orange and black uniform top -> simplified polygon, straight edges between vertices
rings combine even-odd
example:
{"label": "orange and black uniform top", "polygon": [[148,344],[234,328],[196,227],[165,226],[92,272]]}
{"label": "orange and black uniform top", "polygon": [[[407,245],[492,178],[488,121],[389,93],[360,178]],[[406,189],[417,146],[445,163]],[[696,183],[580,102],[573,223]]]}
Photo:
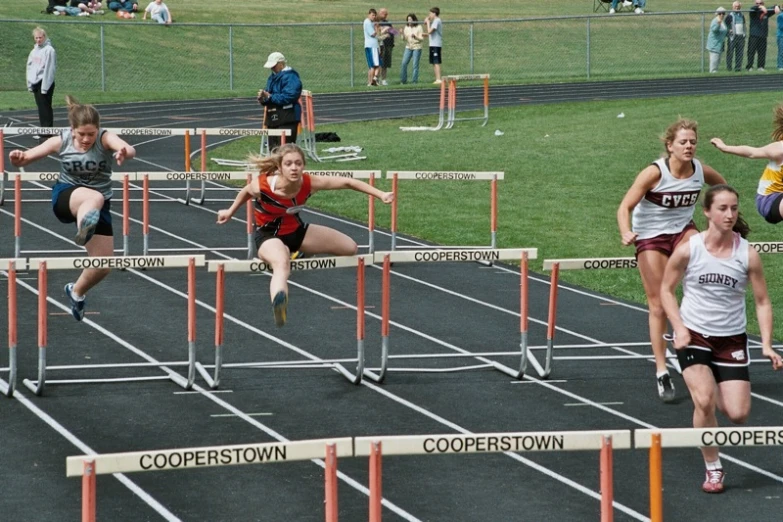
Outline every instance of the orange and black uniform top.
{"label": "orange and black uniform top", "polygon": [[273,183],[270,187],[268,174],[263,173],[258,176],[257,180],[260,196],[254,200],[254,216],[256,226],[276,236],[281,236],[293,233],[300,227],[304,225],[298,214],[307,201],[311,194],[311,179],[309,174],[302,174],[302,185],[298,193],[292,198],[282,197],[274,193],[274,183],[276,177],[272,176]]}

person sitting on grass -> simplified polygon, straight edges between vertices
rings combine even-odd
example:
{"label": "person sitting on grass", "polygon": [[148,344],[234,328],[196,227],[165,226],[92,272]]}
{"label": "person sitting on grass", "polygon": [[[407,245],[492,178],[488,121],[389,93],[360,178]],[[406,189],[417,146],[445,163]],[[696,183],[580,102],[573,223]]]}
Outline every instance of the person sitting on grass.
{"label": "person sitting on grass", "polygon": [[166,4],[161,0],[152,0],[145,9],[142,20],[146,20],[148,14],[150,14],[151,18],[160,24],[169,25],[172,23],[172,16],[170,11]]}
{"label": "person sitting on grass", "polygon": [[288,296],[288,280],[290,273],[290,253],[298,251],[307,254],[325,254],[339,256],[355,255],[358,248],[355,241],[341,232],[325,226],[305,223],[299,215],[310,196],[322,190],[350,189],[368,194],[388,204],[392,202],[394,196],[393,192],[384,192],[364,182],[350,178],[336,178],[305,174],[305,154],[296,144],[286,144],[274,150],[269,157],[251,156],[249,161],[259,169],[259,177],[241,190],[230,208],[218,211],[217,224],[225,224],[250,199],[254,199],[255,237],[258,257],[272,267],[273,275],[270,284],[270,292],[275,322],[278,327],[285,325]]}

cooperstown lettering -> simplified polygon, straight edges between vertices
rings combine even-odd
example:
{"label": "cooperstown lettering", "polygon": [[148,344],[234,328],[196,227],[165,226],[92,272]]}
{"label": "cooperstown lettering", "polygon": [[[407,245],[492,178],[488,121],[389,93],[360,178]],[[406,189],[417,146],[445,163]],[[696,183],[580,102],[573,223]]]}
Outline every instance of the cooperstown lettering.
{"label": "cooperstown lettering", "polygon": [[430,180],[473,180],[477,179],[476,174],[471,172],[415,172],[415,179]]}
{"label": "cooperstown lettering", "polygon": [[783,253],[783,243],[779,242],[772,243],[751,243],[751,245],[757,252],[762,253]]}
{"label": "cooperstown lettering", "polygon": [[[308,259],[292,260],[290,263],[291,270],[307,270],[337,268],[337,262],[335,259],[323,258],[314,258],[312,259]],[[259,272],[272,271],[272,266],[262,261],[252,261],[249,268],[253,272]]]}
{"label": "cooperstown lettering", "polygon": [[720,431],[706,431],[702,433],[701,440],[703,446],[734,446],[757,445],[783,445],[783,430],[763,430],[751,431],[734,431],[730,432]]}
{"label": "cooperstown lettering", "polygon": [[88,268],[99,269],[155,268],[156,267],[165,267],[165,257],[147,257],[143,258],[123,257],[113,257],[109,258],[76,258],[73,262],[73,268],[80,269]]}
{"label": "cooperstown lettering", "polygon": [[414,257],[414,261],[431,262],[469,261],[495,261],[500,260],[500,254],[498,251],[488,250],[484,251],[480,250],[463,250],[461,251],[439,251],[415,252]]}
{"label": "cooperstown lettering", "polygon": [[634,258],[627,259],[623,258],[617,259],[593,259],[585,260],[583,267],[585,269],[612,269],[637,268],[637,260]]}
{"label": "cooperstown lettering", "polygon": [[119,133],[120,135],[145,136],[169,136],[173,135],[172,130],[170,129],[141,128],[140,128],[122,128]]}
{"label": "cooperstown lettering", "polygon": [[169,172],[165,174],[167,180],[206,180],[215,181],[230,180],[230,173],[226,172]]}
{"label": "cooperstown lettering", "polygon": [[457,453],[480,452],[525,451],[564,450],[564,435],[518,435],[484,436],[478,436],[428,438],[423,441],[423,450],[427,453]]}
{"label": "cooperstown lettering", "polygon": [[286,447],[282,445],[272,446],[242,447],[207,450],[201,450],[164,453],[153,453],[143,454],[139,459],[139,465],[143,470],[178,468],[189,468],[224,465],[231,465],[257,463],[272,461],[287,461]]}
{"label": "cooperstown lettering", "polygon": [[337,177],[354,178],[354,171],[311,171],[309,170],[305,172],[311,175],[315,175],[327,177]]}

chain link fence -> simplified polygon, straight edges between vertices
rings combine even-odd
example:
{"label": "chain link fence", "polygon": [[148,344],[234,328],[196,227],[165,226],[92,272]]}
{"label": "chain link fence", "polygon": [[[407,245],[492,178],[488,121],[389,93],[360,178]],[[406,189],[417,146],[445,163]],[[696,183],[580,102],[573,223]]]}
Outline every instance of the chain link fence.
{"label": "chain link fence", "polygon": [[[28,21],[0,21],[3,49],[0,58],[0,92],[25,90],[25,62],[33,43],[31,29],[43,25],[57,52],[57,92],[98,91],[235,91],[243,96],[254,92],[265,83],[268,71],[261,68],[269,51],[281,50],[301,76],[307,89],[318,91],[335,91],[366,84],[366,70],[361,23],[268,25],[234,24],[230,25],[182,24],[166,27],[151,23],[116,22],[96,17],[89,19],[53,19],[36,23]],[[712,13],[680,13],[474,21],[444,21],[443,74],[491,73],[493,83],[549,83],[592,80],[655,78],[698,75],[708,70],[708,55],[704,49]],[[399,66],[405,46],[398,40],[388,78],[391,85],[399,83]],[[427,61],[426,42],[420,66],[420,82],[427,84],[435,78]],[[774,57],[774,37],[768,53]]]}

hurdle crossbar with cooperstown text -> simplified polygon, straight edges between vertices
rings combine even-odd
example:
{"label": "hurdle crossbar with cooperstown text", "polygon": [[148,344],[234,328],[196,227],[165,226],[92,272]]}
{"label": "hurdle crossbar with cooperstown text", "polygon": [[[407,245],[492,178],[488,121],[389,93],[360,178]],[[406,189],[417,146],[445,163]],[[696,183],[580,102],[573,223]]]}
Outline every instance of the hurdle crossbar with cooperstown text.
{"label": "hurdle crossbar with cooperstown text", "polygon": [[[405,372],[436,373],[466,371],[475,369],[492,368],[502,372],[516,379],[524,378],[529,361],[540,377],[546,378],[551,370],[551,341],[553,328],[548,328],[548,348],[545,366],[540,364],[528,346],[528,259],[535,259],[537,255],[537,248],[527,249],[475,249],[431,250],[380,252],[374,253],[374,262],[383,264],[382,289],[381,361],[379,368],[367,368],[364,372],[365,377],[376,382],[383,382],[388,372]],[[506,351],[474,352],[455,347],[450,347],[454,353],[436,353],[390,354],[391,267],[391,263],[426,262],[494,262],[520,260],[520,336],[519,351]],[[402,359],[411,360],[465,358],[476,358],[481,364],[445,368],[401,367],[390,367],[391,359]],[[520,357],[519,368],[513,369],[487,357],[510,356]],[[552,300],[554,294],[550,293],[550,323],[554,322],[553,309],[557,306]]]}
{"label": "hurdle crossbar with cooperstown text", "polygon": [[[392,204],[391,229],[391,251],[402,248],[397,246],[397,226],[399,193],[398,186],[398,180],[458,181],[490,181],[490,230],[491,234],[489,248],[497,248],[497,211],[498,207],[497,198],[497,181],[504,179],[504,172],[480,172],[458,171],[387,171],[385,179],[392,179],[392,190],[394,197]],[[446,246],[443,248],[477,248],[477,246],[460,246],[451,247]]]}
{"label": "hurdle crossbar with cooperstown text", "polygon": [[[28,269],[38,271],[38,380],[23,379],[23,384],[35,394],[39,396],[43,394],[45,384],[75,384],[169,380],[187,390],[192,388],[196,373],[196,350],[195,343],[196,321],[196,292],[195,268],[205,266],[205,256],[115,257],[32,258],[28,260]],[[47,307],[48,295],[47,282],[49,270],[107,269],[158,269],[161,268],[187,268],[187,284],[188,288],[187,305],[188,361],[136,363],[69,365],[47,366],[46,356],[48,341],[47,336],[48,312]],[[56,370],[77,370],[117,368],[142,368],[158,368],[164,371],[165,375],[112,378],[70,379],[46,380],[47,373]],[[170,369],[173,366],[187,366],[188,374],[187,379]],[[68,311],[64,305],[51,301],[61,308]]]}
{"label": "hurdle crossbar with cooperstown text", "polygon": [[770,446],[783,446],[783,426],[769,426],[767,427],[729,427],[695,428],[651,429],[637,429],[634,433],[634,448],[649,448],[650,522],[663,522],[662,447],[673,448]]}
{"label": "hurdle crossbar with cooperstown text", "polygon": [[[637,268],[637,260],[633,257],[608,257],[604,258],[582,258],[548,259],[543,261],[543,270],[550,270],[555,263],[559,263],[561,270],[591,270],[624,269]],[[783,254],[783,242],[752,242],[748,244],[761,254]]]}
{"label": "hurdle crossbar with cooperstown text", "polygon": [[601,521],[605,522],[613,520],[613,449],[632,449],[630,430],[613,430],[611,431],[491,433],[447,434],[396,436],[356,437],[354,455],[369,457],[370,495],[369,522],[380,522],[382,501],[382,455],[436,455],[511,452],[568,451],[600,451],[599,461],[601,502]]}
{"label": "hurdle crossbar with cooperstown text", "polygon": [[[356,331],[357,347],[356,358],[326,359],[314,358],[305,360],[265,362],[224,363],[225,274],[229,272],[258,273],[270,272],[271,268],[268,264],[260,260],[224,260],[208,262],[208,272],[216,272],[215,343],[215,365],[196,364],[196,369],[212,389],[217,389],[220,383],[220,377],[223,369],[230,368],[308,368],[324,368],[335,369],[353,384],[360,384],[364,370],[365,336],[365,264],[372,263],[372,255],[348,256],[298,259],[289,261],[292,271],[344,268],[356,268],[356,292],[357,296],[356,315]],[[346,368],[344,364],[355,364],[356,370],[352,372]],[[208,368],[213,369],[213,374],[209,373]]]}
{"label": "hurdle crossbar with cooperstown text", "polygon": [[324,459],[325,505],[325,522],[337,522],[338,505],[337,476],[337,457],[353,457],[353,438],[336,438],[311,440],[201,447],[76,456],[66,458],[66,477],[82,477],[82,522],[95,522],[97,501],[96,476],[100,474],[108,474],[153,471],[194,469],[210,467],[275,463]]}

